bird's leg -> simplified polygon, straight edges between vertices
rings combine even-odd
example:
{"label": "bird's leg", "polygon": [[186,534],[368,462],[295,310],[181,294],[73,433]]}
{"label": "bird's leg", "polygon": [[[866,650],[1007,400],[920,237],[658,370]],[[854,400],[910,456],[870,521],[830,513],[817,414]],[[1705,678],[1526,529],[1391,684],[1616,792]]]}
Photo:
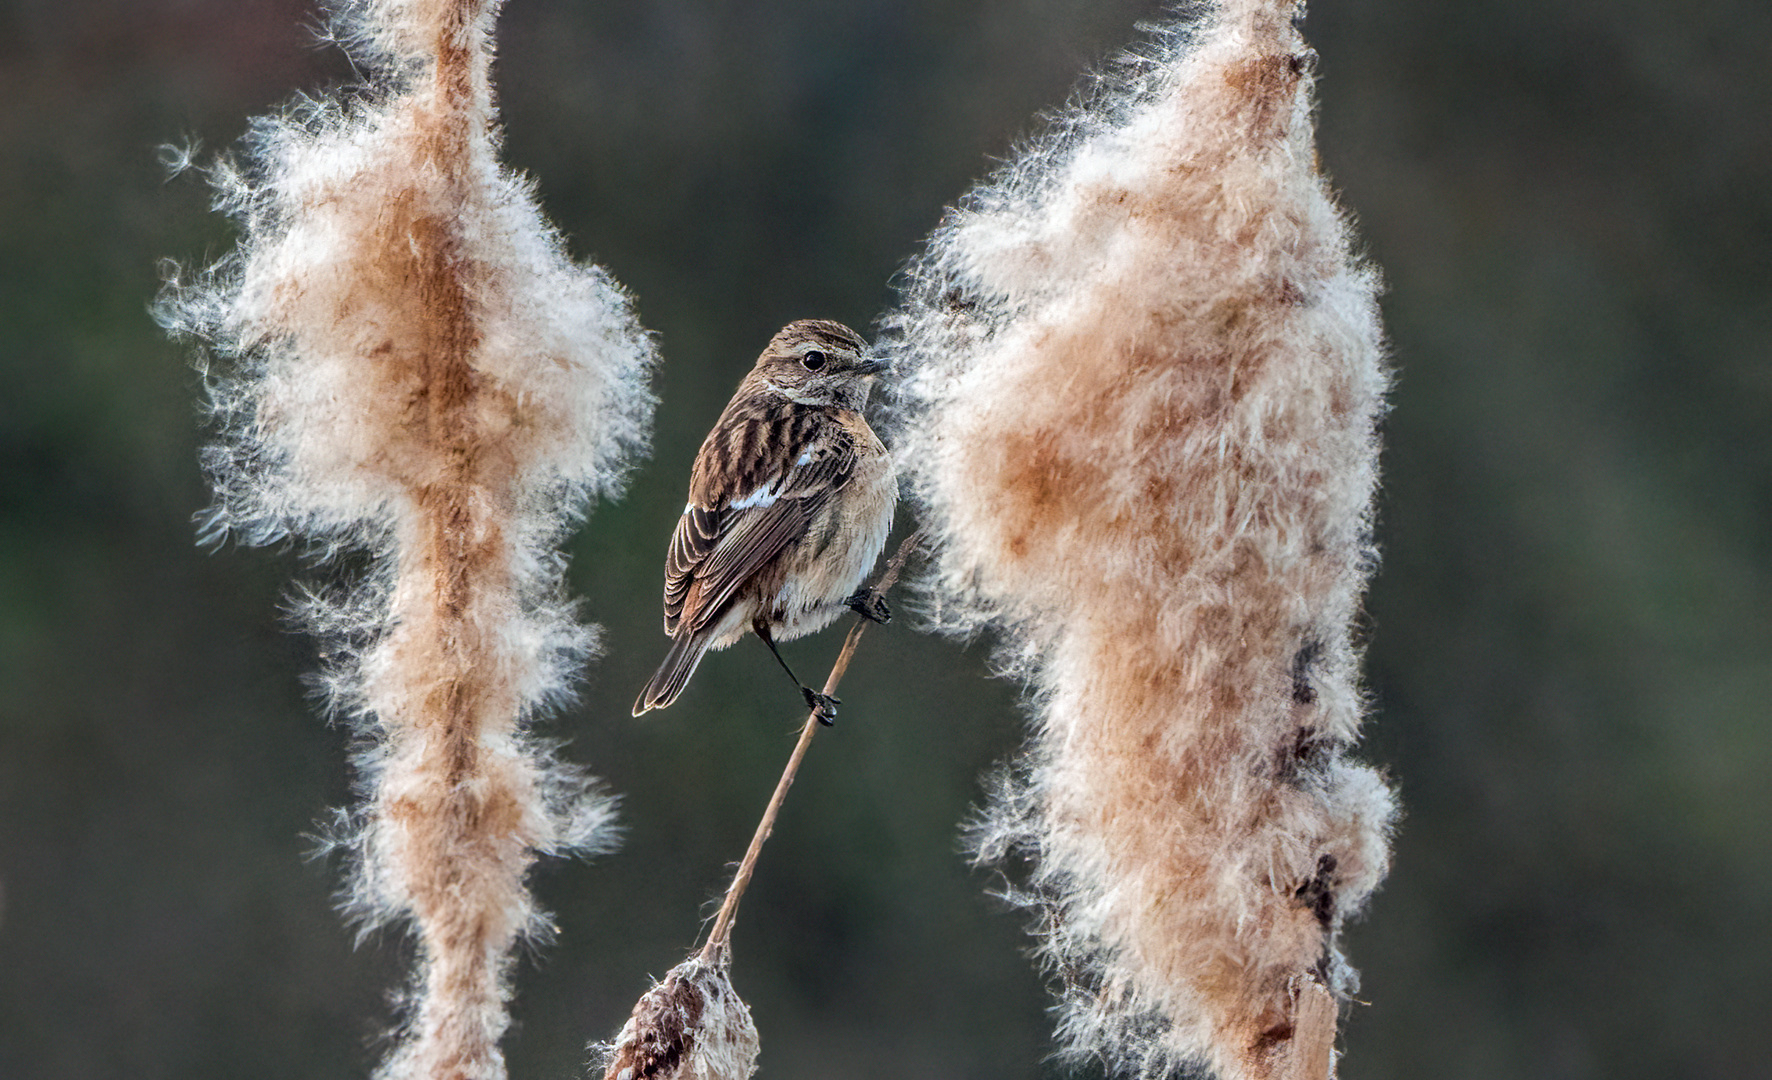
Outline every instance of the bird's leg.
{"label": "bird's leg", "polygon": [[753,620],[752,630],[767,646],[783,669],[801,692],[809,708],[813,709],[821,725],[832,726],[836,713],[836,708],[840,703],[839,699],[813,690],[800,681],[777,650],[768,625],[763,618]]}
{"label": "bird's leg", "polygon": [[844,600],[842,604],[869,621],[883,625],[891,621],[892,613],[883,595],[873,588],[864,588]]}

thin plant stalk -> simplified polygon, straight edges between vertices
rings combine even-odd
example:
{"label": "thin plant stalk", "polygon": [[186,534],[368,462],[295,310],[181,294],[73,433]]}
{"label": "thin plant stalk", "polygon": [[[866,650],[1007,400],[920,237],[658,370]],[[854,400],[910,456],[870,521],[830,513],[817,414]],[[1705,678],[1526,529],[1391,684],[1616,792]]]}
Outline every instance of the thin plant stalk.
{"label": "thin plant stalk", "polygon": [[[784,800],[820,724],[817,709],[809,713],[787,763],[723,901],[705,946],[676,966],[641,996],[615,1040],[597,1048],[603,1059],[604,1080],[747,1080],[754,1072],[761,1041],[748,1009],[731,984],[731,937],[739,904],[750,882],[763,845],[770,836]],[[869,621],[860,617],[851,628],[823,687],[826,695],[835,694]],[[906,562],[923,537],[919,530],[903,540],[873,588],[881,596],[894,586]]]}
{"label": "thin plant stalk", "polygon": [[[777,816],[815,733],[822,726],[817,709],[810,712],[720,907],[708,939],[698,955],[705,962],[714,962],[729,950],[730,935],[740,901],[750,882],[762,847],[772,833]],[[859,617],[849,631],[824,685],[823,694],[833,696],[847,669],[869,620]],[[895,585],[906,561],[921,539],[921,532],[914,532],[902,542],[873,588],[876,593],[883,595]]]}

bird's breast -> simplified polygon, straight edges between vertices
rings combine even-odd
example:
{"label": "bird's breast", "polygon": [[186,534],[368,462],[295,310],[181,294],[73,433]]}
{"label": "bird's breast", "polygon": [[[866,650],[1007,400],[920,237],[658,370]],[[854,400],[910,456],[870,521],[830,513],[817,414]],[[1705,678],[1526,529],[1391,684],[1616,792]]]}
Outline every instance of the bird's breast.
{"label": "bird's breast", "polygon": [[892,523],[897,493],[897,480],[890,457],[882,443],[856,416],[857,461],[848,484],[822,508],[793,553],[774,607],[782,619],[781,637],[786,639],[815,631],[832,621],[843,610],[836,606],[859,589],[881,553]]}

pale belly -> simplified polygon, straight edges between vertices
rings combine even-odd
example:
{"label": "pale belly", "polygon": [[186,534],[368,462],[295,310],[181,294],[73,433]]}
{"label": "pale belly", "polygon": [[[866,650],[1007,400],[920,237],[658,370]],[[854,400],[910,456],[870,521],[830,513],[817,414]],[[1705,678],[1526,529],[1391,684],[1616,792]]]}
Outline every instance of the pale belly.
{"label": "pale belly", "polygon": [[825,512],[791,554],[786,581],[772,604],[777,640],[788,640],[821,630],[845,612],[842,602],[859,590],[880,555],[892,524],[898,486],[889,455],[876,441],[877,452],[862,457],[839,506]]}

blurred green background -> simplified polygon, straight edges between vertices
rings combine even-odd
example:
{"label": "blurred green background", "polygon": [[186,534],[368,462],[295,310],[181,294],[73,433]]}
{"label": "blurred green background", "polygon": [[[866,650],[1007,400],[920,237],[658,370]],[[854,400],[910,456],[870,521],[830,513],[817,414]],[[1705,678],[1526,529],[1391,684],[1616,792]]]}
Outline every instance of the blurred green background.
{"label": "blurred green background", "polygon": [[[1772,1077],[1772,615],[1772,7],[1762,1],[1317,0],[1306,29],[1321,53],[1321,156],[1390,282],[1385,307],[1399,374],[1387,435],[1381,533],[1386,563],[1370,595],[1371,757],[1391,770],[1407,807],[1391,878],[1348,943],[1366,985],[1344,1028],[1346,1079]],[[376,1062],[409,947],[395,934],[354,942],[331,908],[338,868],[303,858],[314,823],[348,798],[347,733],[317,720],[302,694],[315,649],[279,624],[281,595],[302,567],[288,551],[196,551],[189,516],[208,501],[197,467],[196,375],[146,316],[161,257],[202,261],[231,243],[195,178],[166,181],[155,147],[190,135],[223,147],[279,100],[351,77],[338,51],[315,45],[303,0],[5,0],[0,9],[0,1057],[4,1078],[362,1078]],[[569,1077],[697,935],[790,746],[795,703],[763,650],[746,644],[708,660],[678,707],[635,722],[628,703],[663,651],[657,611],[663,549],[699,438],[772,329],[811,314],[866,326],[893,301],[888,280],[949,204],[1161,4],[1131,0],[510,0],[497,72],[512,163],[536,175],[550,217],[632,289],[664,349],[655,451],[620,504],[598,506],[573,545],[572,584],[608,634],[580,704],[546,725],[623,796],[626,845],[594,864],[549,863],[534,875],[561,939],[521,963],[509,1054],[514,1077]],[[984,679],[988,650],[921,637],[903,622],[869,637],[843,690],[844,719],[815,743],[737,927],[735,978],[761,1025],[765,1078],[1050,1077],[1045,997],[1017,923],[958,853],[956,826],[979,796],[977,776],[1021,741],[1015,687]],[[838,645],[834,632],[788,649],[807,670],[823,670]]]}

